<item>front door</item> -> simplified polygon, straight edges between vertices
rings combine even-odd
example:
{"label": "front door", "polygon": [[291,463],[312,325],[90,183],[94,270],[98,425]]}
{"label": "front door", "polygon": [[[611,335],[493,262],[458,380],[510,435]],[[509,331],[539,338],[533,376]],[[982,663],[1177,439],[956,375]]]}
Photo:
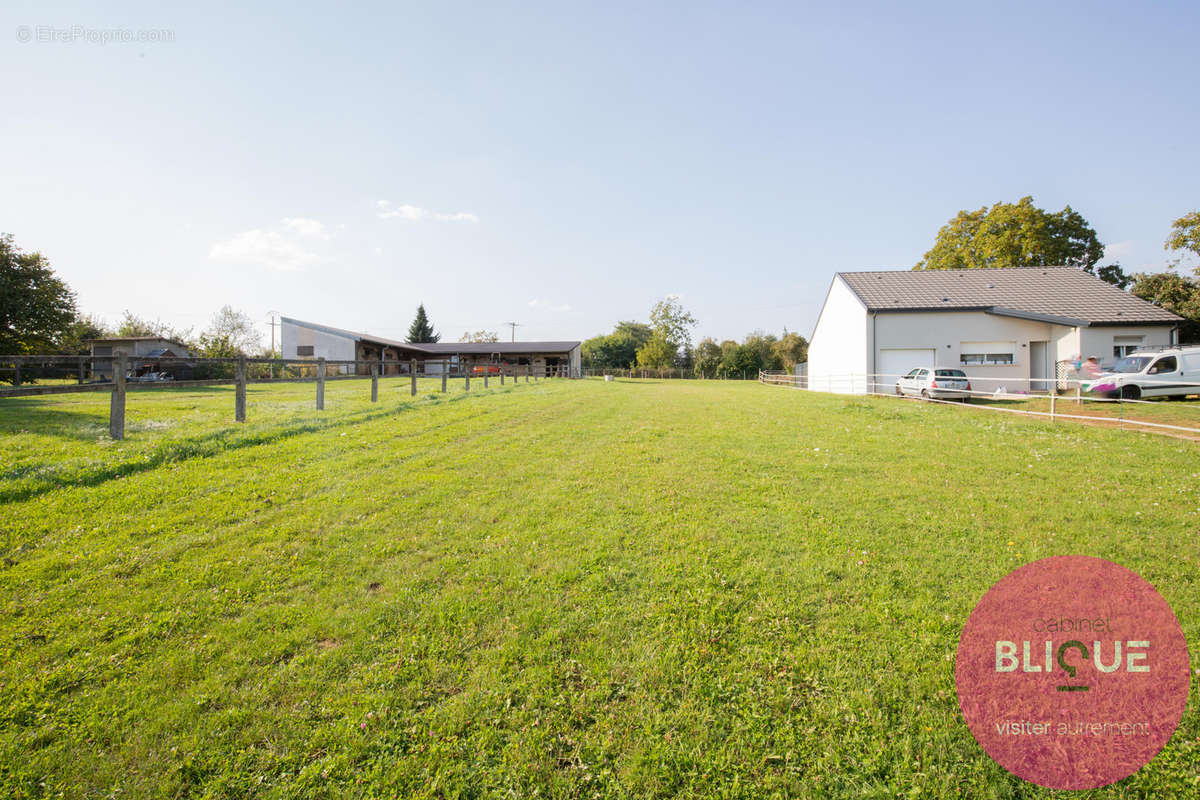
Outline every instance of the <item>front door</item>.
{"label": "front door", "polygon": [[1031,341],[1029,345],[1030,351],[1030,375],[1032,392],[1048,392],[1052,385],[1052,375],[1050,369],[1048,355],[1048,342],[1042,341]]}

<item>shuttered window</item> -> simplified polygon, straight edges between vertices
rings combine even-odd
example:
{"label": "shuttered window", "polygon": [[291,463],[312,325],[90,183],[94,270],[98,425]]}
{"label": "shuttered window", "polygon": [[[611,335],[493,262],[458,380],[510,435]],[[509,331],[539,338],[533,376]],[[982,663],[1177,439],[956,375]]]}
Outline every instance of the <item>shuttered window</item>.
{"label": "shuttered window", "polygon": [[989,342],[960,342],[960,363],[964,365],[1010,365],[1015,364],[1015,342],[1006,342],[993,341]]}

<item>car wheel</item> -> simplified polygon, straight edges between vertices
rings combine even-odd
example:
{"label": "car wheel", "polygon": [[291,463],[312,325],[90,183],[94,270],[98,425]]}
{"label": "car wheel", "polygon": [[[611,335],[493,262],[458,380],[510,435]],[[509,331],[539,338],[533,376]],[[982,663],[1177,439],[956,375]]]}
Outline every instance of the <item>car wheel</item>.
{"label": "car wheel", "polygon": [[894,388],[895,388],[895,394],[898,396],[903,396],[903,393],[899,384],[896,384]]}
{"label": "car wheel", "polygon": [[930,399],[930,396],[927,389],[922,389],[920,393],[922,398],[927,400]]}
{"label": "car wheel", "polygon": [[1126,400],[1137,400],[1141,398],[1141,391],[1139,386],[1135,385],[1126,385],[1121,387],[1120,394],[1121,399]]}

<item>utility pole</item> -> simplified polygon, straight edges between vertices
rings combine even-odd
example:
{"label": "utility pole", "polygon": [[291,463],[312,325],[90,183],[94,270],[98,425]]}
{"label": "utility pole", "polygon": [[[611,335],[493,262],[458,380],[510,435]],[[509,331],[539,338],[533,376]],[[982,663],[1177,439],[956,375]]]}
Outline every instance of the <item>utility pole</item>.
{"label": "utility pole", "polygon": [[[274,360],[275,350],[275,329],[277,324],[281,324],[274,321],[279,312],[275,311],[268,311],[271,336],[271,344],[270,357]],[[275,378],[273,368],[274,366],[273,361],[269,365],[269,374],[271,379]]]}
{"label": "utility pole", "polygon": [[511,330],[511,337],[510,341],[515,343],[515,328],[519,326],[521,323],[513,322],[507,322],[506,325],[510,326]]}

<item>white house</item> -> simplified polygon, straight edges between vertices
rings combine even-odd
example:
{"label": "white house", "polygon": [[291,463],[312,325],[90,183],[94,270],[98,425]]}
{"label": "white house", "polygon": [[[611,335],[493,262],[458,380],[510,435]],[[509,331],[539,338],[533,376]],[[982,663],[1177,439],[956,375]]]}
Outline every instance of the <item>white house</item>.
{"label": "white house", "polygon": [[809,344],[808,385],[816,390],[850,393],[892,390],[897,377],[919,367],[954,367],[966,371],[976,391],[991,391],[1002,385],[1011,391],[1049,388],[1056,375],[1056,364],[1094,356],[1104,365],[1138,347],[1175,344],[1181,318],[1074,267],[1034,267],[960,270],[916,270],[836,273]]}

